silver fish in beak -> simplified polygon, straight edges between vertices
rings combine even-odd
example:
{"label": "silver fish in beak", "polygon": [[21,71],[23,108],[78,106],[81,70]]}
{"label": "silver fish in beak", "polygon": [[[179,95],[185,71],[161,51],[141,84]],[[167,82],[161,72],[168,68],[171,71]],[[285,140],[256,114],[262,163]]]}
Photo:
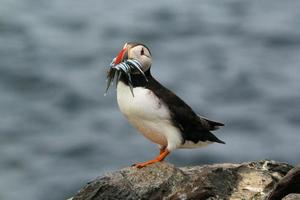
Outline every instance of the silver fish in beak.
{"label": "silver fish in beak", "polygon": [[134,59],[128,59],[122,62],[117,63],[119,55],[118,57],[113,59],[110,65],[110,67],[107,73],[107,81],[106,79],[107,84],[105,92],[104,96],[105,95],[106,95],[109,88],[113,83],[114,79],[116,80],[115,82],[116,86],[121,77],[122,73],[126,75],[128,79],[128,83],[132,94],[134,98],[132,79],[131,76],[132,71],[133,72],[136,72],[141,73],[147,82],[148,80],[145,74],[142,69],[141,63],[138,60]]}

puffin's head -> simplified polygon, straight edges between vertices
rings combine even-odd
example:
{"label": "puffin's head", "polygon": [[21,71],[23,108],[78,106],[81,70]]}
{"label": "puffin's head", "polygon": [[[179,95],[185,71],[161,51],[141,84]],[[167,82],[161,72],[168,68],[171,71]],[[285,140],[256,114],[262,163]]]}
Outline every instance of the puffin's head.
{"label": "puffin's head", "polygon": [[[126,63],[126,61],[130,60],[134,60],[139,62],[140,66],[139,66],[142,71],[145,72],[150,69],[152,63],[152,59],[150,51],[146,46],[140,43],[134,42],[128,42],[127,44],[126,42],[122,49],[117,56],[113,61],[115,66],[123,62]],[[138,71],[136,70],[131,70],[131,73],[138,73]]]}
{"label": "puffin's head", "polygon": [[150,51],[146,46],[140,43],[133,42],[129,42],[124,45],[122,49],[118,54],[112,61],[110,65],[110,67],[107,74],[107,87],[106,92],[116,76],[116,82],[118,82],[123,74],[124,74],[128,81],[128,83],[131,89],[132,89],[132,75],[142,75],[146,81],[148,81],[146,76],[145,73],[150,70],[152,62],[152,59]]}

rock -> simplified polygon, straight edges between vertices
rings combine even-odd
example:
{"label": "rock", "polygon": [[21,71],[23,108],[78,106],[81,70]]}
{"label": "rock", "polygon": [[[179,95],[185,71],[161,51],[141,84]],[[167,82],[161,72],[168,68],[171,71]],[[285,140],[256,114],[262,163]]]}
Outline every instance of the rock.
{"label": "rock", "polygon": [[277,185],[270,195],[268,199],[269,200],[274,200],[281,199],[287,195],[291,193],[300,193],[300,166],[298,166],[289,171],[278,183]]}
{"label": "rock", "polygon": [[218,164],[188,167],[182,167],[178,168],[166,162],[157,163],[141,169],[133,167],[125,168],[119,171],[109,173],[90,182],[73,197],[73,200],[103,200],[107,199],[111,200],[124,199],[132,200],[136,199],[155,200],[155,199],[182,200],[186,199],[189,200],[195,199],[199,200],[206,199],[214,200],[219,199],[230,199],[234,200],[249,199],[266,199],[269,194],[273,189],[278,181],[293,167],[290,165],[273,161],[263,160],[265,161],[250,162],[238,164]]}
{"label": "rock", "polygon": [[290,194],[284,197],[282,200],[300,200],[300,194],[292,194],[294,193]]}

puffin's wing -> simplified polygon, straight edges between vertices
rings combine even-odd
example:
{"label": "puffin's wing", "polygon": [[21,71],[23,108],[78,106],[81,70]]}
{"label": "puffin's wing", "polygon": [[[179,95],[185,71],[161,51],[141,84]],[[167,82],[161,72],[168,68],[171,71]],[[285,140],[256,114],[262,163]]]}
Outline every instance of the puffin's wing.
{"label": "puffin's wing", "polygon": [[190,106],[189,106],[181,99],[175,94],[171,91],[166,88],[157,81],[152,77],[151,77],[147,86],[147,88],[152,90],[158,97],[160,99],[167,105],[171,113],[171,116],[174,124],[184,132],[193,131],[194,133],[194,130],[201,131],[210,131],[218,129],[219,126],[223,126],[224,124],[210,120],[198,115],[194,112]]}

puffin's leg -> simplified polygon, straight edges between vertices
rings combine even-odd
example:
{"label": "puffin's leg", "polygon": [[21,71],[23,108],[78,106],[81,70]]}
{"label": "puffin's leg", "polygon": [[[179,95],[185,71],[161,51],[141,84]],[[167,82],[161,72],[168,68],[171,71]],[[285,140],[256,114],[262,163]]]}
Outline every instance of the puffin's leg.
{"label": "puffin's leg", "polygon": [[161,148],[160,155],[155,158],[156,159],[151,160],[141,163],[134,164],[134,166],[136,166],[138,168],[142,168],[146,166],[154,163],[163,161],[170,152],[166,149],[162,149]]}
{"label": "puffin's leg", "polygon": [[164,153],[163,152],[166,148],[166,146],[160,145],[159,144],[160,154]]}

